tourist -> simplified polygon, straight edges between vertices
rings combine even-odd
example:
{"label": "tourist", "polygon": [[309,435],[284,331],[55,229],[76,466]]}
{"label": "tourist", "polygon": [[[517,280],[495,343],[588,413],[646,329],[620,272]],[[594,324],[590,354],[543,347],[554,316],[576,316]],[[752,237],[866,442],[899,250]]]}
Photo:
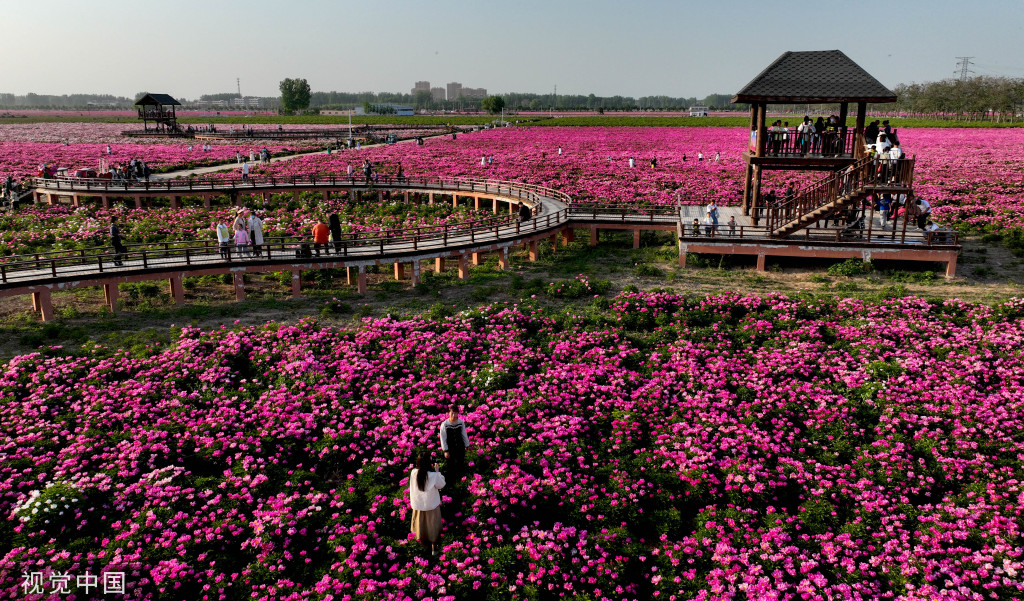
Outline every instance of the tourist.
{"label": "tourist", "polygon": [[251,256],[249,249],[250,239],[243,221],[243,224],[235,224],[234,240],[239,257],[246,256]]}
{"label": "tourist", "polygon": [[658,160],[657,157],[652,157],[651,161],[651,165],[652,169],[656,169],[657,167]]}
{"label": "tourist", "polygon": [[886,229],[888,223],[890,210],[892,202],[892,200],[888,194],[883,194],[879,200],[879,204],[880,220],[882,229]]}
{"label": "tourist", "polygon": [[403,166],[401,162],[399,162],[397,167],[396,180],[397,182],[401,183],[404,179],[404,177]]}
{"label": "tourist", "polygon": [[798,126],[797,131],[800,137],[800,152],[804,154],[808,153],[810,150],[814,130],[814,126],[809,116],[805,115],[802,123]]}
{"label": "tourist", "polygon": [[114,264],[117,266],[122,266],[127,251],[122,243],[120,231],[117,224],[117,216],[112,216],[109,231],[112,245],[114,249]]}
{"label": "tourist", "polygon": [[410,505],[412,510],[411,523],[411,531],[426,551],[434,555],[439,555],[438,543],[442,524],[440,507],[441,501],[439,490],[445,487],[446,483],[444,476],[439,472],[437,464],[431,465],[427,453],[420,453],[417,458],[416,466],[411,472],[409,477]]}
{"label": "tourist", "polygon": [[714,163],[716,164],[719,162],[720,158],[720,152],[718,152],[716,151],[714,159]]}
{"label": "tourist", "polygon": [[729,220],[727,224],[729,228],[729,235],[730,237],[734,236],[737,224],[736,225],[735,215],[731,215]]}
{"label": "tourist", "polygon": [[261,248],[264,243],[264,240],[262,226],[262,221],[257,212],[253,212],[249,218],[249,228],[253,250],[253,254],[258,257],[262,256],[262,252]]}
{"label": "tourist", "polygon": [[249,174],[249,166],[248,162],[243,162],[241,170],[242,176],[242,182],[247,182]]}
{"label": "tourist", "polygon": [[366,184],[369,185],[371,181],[373,169],[372,165],[369,160],[365,160],[362,168]]}
{"label": "tourist", "polygon": [[242,162],[242,157],[239,151],[236,151],[236,163],[240,165]]}
{"label": "tourist", "polygon": [[916,209],[915,212],[917,219],[917,227],[923,230],[930,217],[931,211],[931,206],[929,202],[922,198],[915,199],[915,205]]}
{"label": "tourist", "polygon": [[321,221],[318,221],[312,229],[315,254],[320,257],[321,248],[326,251],[330,233],[329,227]]}
{"label": "tourist", "polygon": [[560,146],[558,146],[557,153],[560,157],[562,154],[562,147]]}
{"label": "tourist", "polygon": [[632,156],[631,155],[628,159],[628,165],[631,169],[632,168],[635,166],[635,158]]}
{"label": "tourist", "polygon": [[440,424],[439,433],[441,447],[447,462],[447,468],[455,481],[460,481],[465,468],[465,454],[469,444],[469,440],[465,422],[460,417],[460,411],[458,405],[452,404],[449,408],[448,417]]}
{"label": "tourist", "polygon": [[698,162],[702,162],[703,160],[703,156],[702,152],[698,152]]}
{"label": "tourist", "polygon": [[348,178],[350,181],[353,180],[353,176],[354,170],[353,166],[349,163],[348,165],[347,163],[347,170],[346,168]]}
{"label": "tourist", "polygon": [[527,221],[532,218],[532,212],[529,206],[524,203],[520,203],[519,206],[518,213],[519,221],[523,222]]}
{"label": "tourist", "polygon": [[488,165],[492,165],[493,163],[493,155],[488,155]]}
{"label": "tourist", "polygon": [[718,234],[719,217],[719,210],[714,200],[713,200],[706,206],[706,211],[712,220],[714,234]]}
{"label": "tourist", "polygon": [[822,146],[822,136],[825,126],[823,117],[819,116],[814,123],[814,132],[812,136],[812,153],[820,153]]}
{"label": "tourist", "polygon": [[231,230],[226,223],[215,224],[212,226],[217,235],[220,253],[221,257],[227,260],[230,260],[230,252]]}
{"label": "tourist", "polygon": [[694,218],[692,224],[693,231],[693,235],[699,237],[700,235],[700,223],[698,218]]}
{"label": "tourist", "polygon": [[705,235],[709,237],[712,236],[713,230],[715,226],[714,220],[711,214],[708,210],[704,219]]}
{"label": "tourist", "polygon": [[483,155],[481,156],[480,165],[482,166],[486,166],[487,164],[485,155]]}
{"label": "tourist", "polygon": [[328,217],[329,226],[336,254],[340,254],[342,246],[342,234],[340,220],[337,214],[332,212]]}

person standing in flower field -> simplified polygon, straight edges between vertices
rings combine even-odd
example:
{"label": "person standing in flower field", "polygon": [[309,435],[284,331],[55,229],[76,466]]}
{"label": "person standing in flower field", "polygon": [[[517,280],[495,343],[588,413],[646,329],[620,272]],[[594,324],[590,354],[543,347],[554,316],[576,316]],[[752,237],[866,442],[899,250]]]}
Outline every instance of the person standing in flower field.
{"label": "person standing in flower field", "polygon": [[446,486],[445,476],[439,472],[436,463],[431,466],[427,453],[423,452],[418,455],[415,468],[411,472],[409,478],[410,502],[412,511],[411,522],[411,531],[426,551],[435,555],[439,554],[438,544],[442,523],[440,490]]}
{"label": "person standing in flower field", "polygon": [[449,408],[448,416],[441,424],[439,432],[441,447],[453,476],[456,480],[461,480],[465,467],[465,456],[466,450],[469,445],[469,440],[465,422],[460,417],[460,411],[458,405],[452,404]]}

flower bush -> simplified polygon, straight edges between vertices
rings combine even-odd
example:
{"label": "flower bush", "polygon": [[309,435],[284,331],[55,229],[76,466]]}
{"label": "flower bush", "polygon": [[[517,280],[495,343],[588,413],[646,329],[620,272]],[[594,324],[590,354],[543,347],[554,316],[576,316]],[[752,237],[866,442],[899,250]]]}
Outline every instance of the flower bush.
{"label": "flower bush", "polygon": [[[315,322],[207,331],[185,327],[173,345],[129,352],[108,348],[47,349],[12,359],[0,373],[2,581],[7,596],[21,598],[21,571],[125,572],[131,599],[675,599],[750,598],[953,599],[1015,598],[1024,595],[1021,466],[1024,395],[1024,299],[995,306],[905,298],[878,303],[850,299],[725,296],[690,298],[667,293],[624,293],[575,310],[548,314],[530,305],[490,305],[443,318],[369,318],[355,331],[320,327]],[[468,476],[444,488],[444,552],[434,563],[425,560],[409,532],[408,474],[417,449],[437,449],[437,427],[450,403],[462,404],[471,439]],[[68,521],[48,524],[20,519],[33,500],[55,488],[75,498]]]}

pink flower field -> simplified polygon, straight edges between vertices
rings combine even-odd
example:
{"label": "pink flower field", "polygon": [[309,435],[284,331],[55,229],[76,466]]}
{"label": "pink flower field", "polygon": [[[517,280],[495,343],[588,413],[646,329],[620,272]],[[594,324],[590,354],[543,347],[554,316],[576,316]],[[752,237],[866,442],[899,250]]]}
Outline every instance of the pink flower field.
{"label": "pink flower field", "polygon": [[[884,302],[728,295],[694,299],[663,293],[626,293],[566,312],[544,313],[531,306],[492,305],[447,318],[368,319],[354,332],[318,326],[315,322],[205,331],[186,327],[172,346],[134,350],[54,348],[15,358],[0,373],[2,441],[0,472],[0,579],[7,598],[43,599],[23,592],[24,572],[76,574],[124,571],[131,599],[594,599],[1012,599],[1024,596],[1022,454],[1024,301],[992,307],[906,298]],[[469,476],[444,488],[443,554],[429,562],[409,535],[408,475],[416,449],[437,449],[437,427],[449,403],[462,403],[471,439]]]}
{"label": "pink flower field", "polygon": [[[713,197],[720,204],[737,204],[742,193],[743,159],[746,141],[745,128],[658,128],[654,127],[588,128],[535,127],[501,129],[428,140],[424,146],[400,145],[364,149],[354,157],[344,152],[330,157],[315,156],[273,165],[265,172],[277,175],[300,175],[310,173],[343,173],[349,161],[357,167],[363,159],[382,163],[387,171],[402,161],[406,173],[450,177],[475,177],[520,181],[557,188],[582,201],[667,204],[703,204]],[[924,129],[901,131],[900,139],[907,154],[916,157],[916,194],[934,202],[936,218],[946,223],[975,228],[1024,228],[1024,129]],[[766,172],[767,185],[783,188],[787,178],[806,183],[821,176]],[[481,167],[481,156],[493,156],[493,163]],[[636,157],[636,167],[628,167],[628,157]],[[658,158],[657,168],[651,169],[650,159]],[[713,160],[717,151],[722,156],[717,165]],[[704,161],[697,161],[698,153],[703,153]]]}

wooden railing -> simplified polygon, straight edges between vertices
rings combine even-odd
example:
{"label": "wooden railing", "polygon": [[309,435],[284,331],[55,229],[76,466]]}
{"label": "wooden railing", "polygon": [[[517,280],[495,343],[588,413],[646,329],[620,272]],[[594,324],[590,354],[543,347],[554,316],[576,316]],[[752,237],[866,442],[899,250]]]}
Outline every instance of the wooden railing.
{"label": "wooden railing", "polygon": [[774,132],[767,128],[765,133],[766,139],[765,156],[789,155],[794,156],[808,155],[825,157],[840,156],[853,156],[855,151],[855,128],[840,127],[836,132],[820,132],[805,137],[796,131],[796,127],[790,127],[786,132],[778,131]]}
{"label": "wooden railing", "polygon": [[[887,244],[937,246],[955,246],[959,244],[959,233],[953,230],[921,231],[917,230],[905,231],[848,226],[832,228],[824,227],[806,228],[798,235],[785,239],[797,243],[804,241],[864,244]],[[737,225],[731,229],[726,223],[716,226],[701,224],[695,225],[680,222],[678,232],[684,240],[693,242],[704,241],[728,242],[734,240],[779,242],[770,235],[773,230],[765,226]]]}
{"label": "wooden railing", "polygon": [[[232,244],[222,248],[216,240],[166,242],[150,244],[126,245],[124,253],[118,254],[112,246],[70,251],[58,251],[8,256],[0,259],[0,286],[20,284],[60,277],[93,276],[113,271],[119,273],[145,271],[160,268],[188,269],[234,261],[285,262],[314,262],[332,258],[353,258],[434,250],[512,239],[527,234],[549,230],[567,222],[569,218],[568,209],[564,209],[521,222],[515,215],[506,215],[471,223],[379,232],[352,232],[342,235],[340,239],[317,245],[306,237],[266,237],[260,248],[262,256],[240,256],[237,248]],[[124,266],[117,266],[114,262],[123,262]],[[306,249],[314,256],[306,256]]]}
{"label": "wooden railing", "polygon": [[775,231],[827,205],[834,203],[838,200],[856,195],[889,189],[897,191],[905,191],[912,187],[915,159],[909,158],[893,161],[886,159],[878,161],[866,156],[841,172],[832,175],[806,188],[801,189],[794,196],[781,199],[777,206],[757,207],[759,213],[763,211],[769,231]]}
{"label": "wooden railing", "polygon": [[145,181],[117,181],[94,178],[30,178],[28,185],[46,191],[59,191],[99,194],[144,194],[155,195],[163,191],[169,195],[205,192],[241,193],[290,188],[358,188],[419,189],[447,193],[469,193],[476,192],[528,199],[544,196],[567,203],[572,199],[563,192],[531,184],[479,179],[457,178],[396,177],[392,175],[381,175],[376,181],[368,182],[362,176],[332,175],[317,175],[282,177],[253,175],[244,180],[240,177],[210,178],[186,178]]}

